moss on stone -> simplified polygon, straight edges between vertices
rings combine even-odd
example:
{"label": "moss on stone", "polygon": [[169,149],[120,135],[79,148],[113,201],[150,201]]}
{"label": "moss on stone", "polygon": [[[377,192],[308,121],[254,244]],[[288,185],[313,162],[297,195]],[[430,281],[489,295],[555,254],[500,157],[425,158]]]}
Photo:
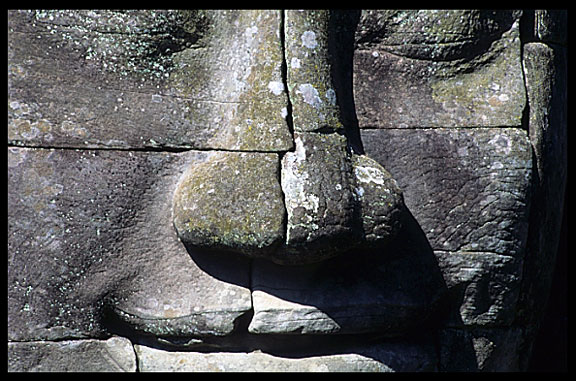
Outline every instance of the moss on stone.
{"label": "moss on stone", "polygon": [[182,242],[201,248],[239,251],[249,255],[259,255],[275,246],[283,239],[284,229],[284,208],[279,181],[279,157],[275,154],[224,152],[215,152],[204,162],[191,168],[184,176],[175,194],[174,203],[174,223]]}
{"label": "moss on stone", "polygon": [[432,92],[432,99],[446,112],[438,115],[440,119],[450,120],[456,116],[465,120],[469,120],[470,125],[488,126],[492,125],[505,126],[514,126],[521,125],[521,120],[526,98],[520,59],[520,44],[518,32],[517,22],[510,31],[506,32],[502,38],[494,43],[489,52],[473,61],[444,67],[444,74],[430,80],[430,85]]}
{"label": "moss on stone", "polygon": [[286,91],[274,95],[268,87],[271,82],[282,83],[282,50],[280,38],[280,13],[276,11],[252,11],[232,12],[219,11],[210,13],[210,24],[214,25],[205,36],[203,47],[180,52],[175,56],[176,68],[170,75],[170,85],[177,90],[179,96],[189,100],[190,104],[187,120],[192,124],[211,131],[210,145],[217,148],[262,151],[284,151],[292,148],[292,139],[283,111],[287,109],[288,101]]}
{"label": "moss on stone", "polygon": [[313,131],[326,128],[336,131],[343,128],[340,111],[335,100],[336,95],[332,77],[332,64],[328,48],[329,20],[330,15],[328,11],[286,11],[286,56],[287,62],[299,62],[297,66],[290,64],[288,68],[287,78],[293,109],[294,127],[296,131]]}

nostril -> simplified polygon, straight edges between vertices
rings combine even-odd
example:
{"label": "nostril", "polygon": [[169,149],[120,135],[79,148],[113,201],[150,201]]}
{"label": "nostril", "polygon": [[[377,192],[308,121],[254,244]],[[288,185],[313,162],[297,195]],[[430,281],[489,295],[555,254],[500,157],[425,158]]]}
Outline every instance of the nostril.
{"label": "nostril", "polygon": [[398,185],[389,172],[384,169],[378,162],[364,155],[353,155],[353,163],[355,182],[354,192],[357,203],[358,213],[361,223],[364,246],[371,248],[384,247],[400,230],[405,209],[402,192]]}
{"label": "nostril", "polygon": [[312,263],[336,256],[353,248],[374,249],[381,249],[398,234],[401,227],[405,209],[402,193],[395,180],[380,164],[367,156],[351,154],[345,149],[345,138],[339,134],[297,133],[295,140],[296,151],[285,155],[282,161],[282,184],[287,212],[286,244],[275,253],[273,260],[280,263],[289,264]]}

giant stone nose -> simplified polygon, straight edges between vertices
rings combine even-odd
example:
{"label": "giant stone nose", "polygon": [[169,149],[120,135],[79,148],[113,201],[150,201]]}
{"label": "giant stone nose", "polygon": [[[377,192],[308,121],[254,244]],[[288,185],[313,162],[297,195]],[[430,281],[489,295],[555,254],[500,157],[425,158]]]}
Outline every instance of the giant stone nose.
{"label": "giant stone nose", "polygon": [[338,98],[352,95],[343,93],[342,79],[338,77],[338,61],[333,21],[329,12],[287,11],[284,27],[284,56],[286,71],[285,80],[290,101],[289,116],[293,134],[294,150],[280,154],[257,152],[206,152],[202,163],[190,168],[183,176],[174,196],[173,209],[174,225],[181,240],[190,248],[233,251],[254,257],[265,257],[277,263],[293,265],[318,262],[357,247],[383,247],[400,229],[404,207],[401,191],[389,173],[375,161],[365,156],[351,152],[345,134],[345,126],[348,122],[340,105],[347,103]]}
{"label": "giant stone nose", "polygon": [[184,175],[174,195],[173,210],[174,225],[181,240],[190,248],[232,251],[255,257],[264,257],[280,264],[303,264],[321,261],[356,247],[382,248],[400,229],[404,207],[401,191],[389,173],[375,161],[365,156],[347,153],[343,144],[344,138],[337,134],[311,134],[296,137],[296,150],[286,154],[282,160],[274,153],[207,152],[203,162],[190,168]]}

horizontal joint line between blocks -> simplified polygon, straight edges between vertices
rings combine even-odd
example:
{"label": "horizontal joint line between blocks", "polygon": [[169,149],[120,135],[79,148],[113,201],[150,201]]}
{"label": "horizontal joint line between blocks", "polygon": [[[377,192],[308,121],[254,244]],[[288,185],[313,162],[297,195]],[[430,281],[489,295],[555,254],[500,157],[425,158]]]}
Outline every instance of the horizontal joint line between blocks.
{"label": "horizontal joint line between blocks", "polygon": [[239,150],[220,148],[202,148],[180,147],[117,147],[95,146],[56,146],[9,143],[8,148],[44,149],[49,150],[55,149],[62,150],[84,150],[117,151],[140,152],[162,152],[175,153],[191,151],[209,152],[214,151],[244,153],[272,153],[281,154],[289,151],[287,150],[280,150],[276,151],[268,150]]}

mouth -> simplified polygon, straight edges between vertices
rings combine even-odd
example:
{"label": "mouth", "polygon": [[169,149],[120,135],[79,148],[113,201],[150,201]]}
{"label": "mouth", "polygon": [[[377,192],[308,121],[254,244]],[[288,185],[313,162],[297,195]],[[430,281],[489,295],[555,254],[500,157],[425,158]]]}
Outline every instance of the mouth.
{"label": "mouth", "polygon": [[[140,318],[124,315],[125,321],[117,320],[115,334],[129,338],[134,345],[139,371],[243,372],[414,372],[438,370],[437,340],[430,322],[399,331],[399,325],[386,327],[384,331],[378,330],[354,333],[325,332],[321,334],[306,333],[304,329],[287,333],[279,333],[294,320],[281,322],[275,326],[267,326],[269,333],[255,333],[252,328],[255,317],[252,310],[233,320],[234,332],[224,335],[206,334],[190,327],[197,327],[198,322],[192,318],[150,319],[146,321]],[[173,333],[167,335],[151,334],[151,327]],[[326,326],[322,319],[305,319],[309,323],[313,320],[319,326]],[[133,324],[125,324],[128,317]],[[189,331],[184,333],[183,327],[188,327]]]}
{"label": "mouth", "polygon": [[359,335],[361,336],[294,337],[276,336],[262,337],[242,347],[231,346],[224,348],[218,345],[191,348],[182,346],[182,342],[176,345],[172,342],[164,344],[160,347],[155,343],[138,344],[134,346],[140,371],[178,371],[211,372],[217,371],[228,372],[394,372],[437,371],[437,360],[433,341],[428,339],[393,341],[384,341],[372,335]]}
{"label": "mouth", "polygon": [[[266,371],[272,369],[295,370],[318,366],[322,369],[383,371],[425,369],[436,364],[432,332],[438,308],[443,298],[445,290],[432,253],[422,249],[422,243],[418,239],[406,240],[406,235],[415,236],[409,225],[388,248],[395,254],[384,256],[376,253],[352,251],[319,264],[299,266],[282,266],[263,259],[249,259],[223,253],[190,253],[194,263],[202,270],[195,282],[204,284],[205,290],[192,290],[189,282],[176,280],[159,288],[154,278],[141,283],[130,293],[110,304],[107,323],[111,333],[129,338],[134,344],[142,366],[165,367],[169,364],[195,364],[193,370],[204,369],[197,363],[210,364],[221,370],[234,371],[250,364],[248,368]],[[245,265],[249,267],[249,276],[242,279],[235,270]],[[202,277],[209,277],[218,281],[214,289]],[[399,363],[398,353],[412,353]]]}

